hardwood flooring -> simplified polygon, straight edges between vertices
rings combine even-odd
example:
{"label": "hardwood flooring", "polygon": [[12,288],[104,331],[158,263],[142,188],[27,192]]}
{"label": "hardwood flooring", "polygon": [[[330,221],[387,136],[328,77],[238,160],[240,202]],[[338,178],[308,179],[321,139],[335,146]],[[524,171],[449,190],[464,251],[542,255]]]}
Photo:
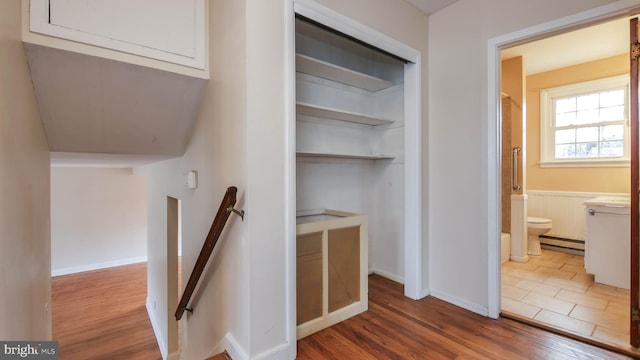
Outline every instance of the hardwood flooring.
{"label": "hardwood flooring", "polygon": [[53,339],[59,341],[59,356],[60,360],[91,359],[143,359],[147,360],[162,359],[145,307],[146,295],[146,263],[137,264],[56,277],[52,278],[52,299]]}
{"label": "hardwood flooring", "polygon": [[462,309],[431,297],[416,302],[402,296],[403,290],[402,285],[372,274],[369,278],[369,311],[298,341],[298,359],[372,359],[514,359],[628,359],[629,357],[611,352],[505,318],[493,320]]}
{"label": "hardwood flooring", "polygon": [[[508,319],[493,320],[467,311],[431,297],[418,301],[402,297],[402,285],[375,275],[369,277],[369,311],[298,341],[298,359],[350,359],[510,359],[628,359],[628,357],[560,336]],[[53,338],[59,341],[60,360],[91,359],[162,359],[145,309],[146,287],[146,264],[133,265],[53,278]]]}

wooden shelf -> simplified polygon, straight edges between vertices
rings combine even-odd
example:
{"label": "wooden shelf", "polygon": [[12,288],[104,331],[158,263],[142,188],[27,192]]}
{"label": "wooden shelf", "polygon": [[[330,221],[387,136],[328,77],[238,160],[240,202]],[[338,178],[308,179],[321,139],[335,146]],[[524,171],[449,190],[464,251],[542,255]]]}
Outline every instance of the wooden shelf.
{"label": "wooden shelf", "polygon": [[375,125],[390,124],[395,121],[392,120],[370,116],[353,112],[345,111],[337,109],[324,107],[305,103],[296,103],[296,112],[298,114],[343,121],[369,125]]}
{"label": "wooden shelf", "polygon": [[394,85],[389,81],[375,77],[332,64],[324,61],[300,54],[296,54],[296,70],[299,72],[320,77],[326,79],[352,86],[371,91],[378,91]]}
{"label": "wooden shelf", "polygon": [[353,159],[376,160],[390,160],[396,158],[393,156],[379,154],[377,155],[369,154],[350,154],[328,153],[306,152],[302,152],[298,151],[296,155],[303,157],[331,158],[346,159]]}

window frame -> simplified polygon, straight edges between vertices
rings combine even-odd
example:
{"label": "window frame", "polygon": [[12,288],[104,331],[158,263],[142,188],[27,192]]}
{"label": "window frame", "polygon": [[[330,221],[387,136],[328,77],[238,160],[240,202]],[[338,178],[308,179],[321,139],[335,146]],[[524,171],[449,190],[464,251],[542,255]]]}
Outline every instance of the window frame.
{"label": "window frame", "polygon": [[[614,76],[540,90],[540,167],[626,167],[630,166],[629,135],[629,74]],[[577,96],[589,93],[601,92],[624,88],[625,94],[625,112],[623,142],[624,140],[623,157],[617,157],[583,158],[561,159],[555,159],[555,148],[554,103],[555,99]]]}

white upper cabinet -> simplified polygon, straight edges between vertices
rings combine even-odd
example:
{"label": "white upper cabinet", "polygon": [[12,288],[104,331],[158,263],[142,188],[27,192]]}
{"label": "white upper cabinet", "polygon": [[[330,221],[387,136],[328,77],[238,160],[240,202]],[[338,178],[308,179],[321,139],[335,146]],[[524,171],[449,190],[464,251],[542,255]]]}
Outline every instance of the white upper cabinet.
{"label": "white upper cabinet", "polygon": [[205,33],[206,13],[205,0],[31,0],[30,31],[41,34],[137,55],[199,69],[205,69]]}

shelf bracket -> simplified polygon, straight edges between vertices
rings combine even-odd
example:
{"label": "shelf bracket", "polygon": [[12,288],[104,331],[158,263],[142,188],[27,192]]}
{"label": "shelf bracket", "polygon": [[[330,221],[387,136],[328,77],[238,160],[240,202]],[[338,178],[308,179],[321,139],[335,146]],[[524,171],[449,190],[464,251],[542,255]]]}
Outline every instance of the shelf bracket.
{"label": "shelf bracket", "polygon": [[244,222],[244,218],[245,212],[244,210],[238,210],[233,207],[226,208],[227,212],[231,212],[236,214],[236,215],[240,216],[243,222]]}

